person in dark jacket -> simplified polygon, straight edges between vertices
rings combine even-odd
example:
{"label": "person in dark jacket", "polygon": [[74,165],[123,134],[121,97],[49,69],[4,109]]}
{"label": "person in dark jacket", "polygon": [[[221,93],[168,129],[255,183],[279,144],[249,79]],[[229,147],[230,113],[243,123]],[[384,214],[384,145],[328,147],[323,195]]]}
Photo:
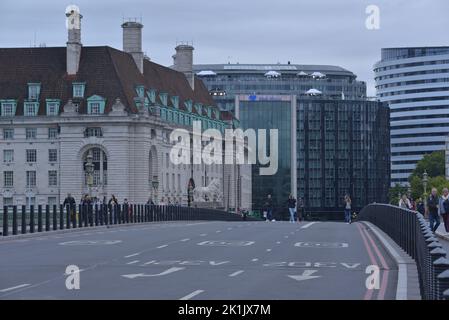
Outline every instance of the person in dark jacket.
{"label": "person in dark jacket", "polygon": [[428,198],[427,202],[427,206],[429,217],[429,226],[432,231],[435,232],[438,228],[440,224],[439,210],[438,207],[439,203],[439,199],[436,188],[432,188],[430,196]]}
{"label": "person in dark jacket", "polygon": [[65,207],[69,206],[69,214],[72,221],[74,221],[76,218],[76,201],[69,192],[63,203],[64,208],[67,208]]}
{"label": "person in dark jacket", "polygon": [[417,201],[417,211],[423,215],[425,215],[425,206],[423,201],[420,197]]}
{"label": "person in dark jacket", "polygon": [[298,224],[304,216],[304,203],[302,199],[303,198],[298,198],[297,205],[297,216],[296,216]]}
{"label": "person in dark jacket", "polygon": [[288,207],[290,215],[290,219],[289,221],[290,223],[294,223],[295,222],[296,204],[297,201],[296,200],[293,196],[294,195],[290,194],[288,199],[287,202]]}

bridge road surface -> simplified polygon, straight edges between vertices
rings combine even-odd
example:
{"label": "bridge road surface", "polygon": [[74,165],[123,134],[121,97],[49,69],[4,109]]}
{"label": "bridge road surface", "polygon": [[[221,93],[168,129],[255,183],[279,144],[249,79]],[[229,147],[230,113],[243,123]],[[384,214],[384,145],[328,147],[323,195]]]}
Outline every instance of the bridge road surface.
{"label": "bridge road surface", "polygon": [[[361,223],[346,224],[335,222],[305,222],[292,224],[285,222],[182,222],[158,223],[93,229],[63,234],[43,233],[36,237],[0,241],[0,299],[200,299],[255,299],[260,300],[283,299],[293,300],[302,299],[395,299],[398,268],[371,232]],[[365,268],[373,263],[380,266],[380,289],[367,291]],[[80,290],[70,290],[66,288],[66,268],[69,264],[79,266]]]}

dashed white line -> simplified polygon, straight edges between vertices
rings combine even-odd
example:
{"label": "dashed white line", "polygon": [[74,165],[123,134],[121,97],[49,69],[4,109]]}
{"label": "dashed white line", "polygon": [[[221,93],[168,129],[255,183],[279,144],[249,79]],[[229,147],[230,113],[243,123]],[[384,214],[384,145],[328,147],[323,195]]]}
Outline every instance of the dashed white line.
{"label": "dashed white line", "polygon": [[153,260],[149,261],[143,264],[146,265],[151,264],[155,262],[156,262],[156,260]]}
{"label": "dashed white line", "polygon": [[311,222],[301,227],[301,229],[305,229],[308,228],[313,225],[319,222]]}
{"label": "dashed white line", "polygon": [[165,244],[165,245],[158,246],[157,248],[159,249],[167,247],[168,245]]}
{"label": "dashed white line", "polygon": [[257,258],[255,258],[250,261],[256,262],[260,259]]}
{"label": "dashed white line", "polygon": [[128,258],[140,255],[140,253],[135,253],[133,254],[131,254],[124,257],[127,258]]}
{"label": "dashed white line", "polygon": [[135,261],[128,262],[127,265],[135,264],[139,262],[139,260],[133,260]]}
{"label": "dashed white line", "polygon": [[22,284],[20,285],[19,285],[12,287],[0,290],[1,293],[3,293],[17,289],[29,286],[32,284]]}
{"label": "dashed white line", "polygon": [[190,240],[189,238],[186,238],[179,241],[183,242],[186,242]]}
{"label": "dashed white line", "polygon": [[271,249],[266,249],[267,252],[271,252],[273,250]]}
{"label": "dashed white line", "polygon": [[203,236],[207,236],[207,234],[200,234],[200,236],[205,237]]}
{"label": "dashed white line", "polygon": [[229,275],[229,277],[234,277],[244,272],[243,270],[238,270],[240,271],[237,271]]}
{"label": "dashed white line", "polygon": [[279,241],[277,241],[276,244],[281,244],[281,242]]}
{"label": "dashed white line", "polygon": [[221,230],[217,230],[216,233],[221,233]]}
{"label": "dashed white line", "polygon": [[188,300],[202,293],[203,292],[205,291],[203,290],[197,290],[179,299],[180,300]]}

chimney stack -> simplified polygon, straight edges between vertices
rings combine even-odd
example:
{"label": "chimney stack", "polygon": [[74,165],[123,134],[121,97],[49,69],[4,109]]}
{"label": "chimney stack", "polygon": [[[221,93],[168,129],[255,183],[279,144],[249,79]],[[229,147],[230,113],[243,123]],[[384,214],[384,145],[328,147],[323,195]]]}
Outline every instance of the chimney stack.
{"label": "chimney stack", "polygon": [[131,54],[141,74],[143,74],[143,66],[144,54],[142,50],[142,32],[143,24],[137,22],[129,21],[122,24],[123,32],[123,51]]}
{"label": "chimney stack", "polygon": [[194,47],[190,45],[186,44],[179,44],[175,49],[176,53],[173,57],[173,69],[180,72],[184,73],[193,91],[194,89],[194,83],[193,60],[193,53]]}
{"label": "chimney stack", "polygon": [[68,75],[76,75],[78,71],[81,53],[82,46],[81,41],[81,23],[82,15],[81,15],[78,7],[74,5],[66,7],[66,26],[68,30],[68,38],[66,52],[66,66]]}

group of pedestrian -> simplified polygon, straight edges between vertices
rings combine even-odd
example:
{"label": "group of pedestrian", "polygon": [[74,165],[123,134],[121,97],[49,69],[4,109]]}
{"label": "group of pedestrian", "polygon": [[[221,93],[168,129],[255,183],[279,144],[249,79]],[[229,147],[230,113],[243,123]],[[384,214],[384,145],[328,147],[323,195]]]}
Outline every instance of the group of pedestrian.
{"label": "group of pedestrian", "polygon": [[[302,217],[303,209],[303,202],[300,197],[297,201],[291,193],[286,201],[286,205],[288,209],[289,217],[289,222],[291,223],[300,222]],[[274,217],[274,205],[272,196],[269,193],[262,207],[262,211],[263,217],[267,222],[271,221],[272,222],[276,221]]]}
{"label": "group of pedestrian", "polygon": [[431,193],[427,200],[427,211],[429,219],[429,226],[434,233],[439,227],[441,218],[442,217],[445,228],[446,233],[449,233],[449,190],[445,187],[442,191],[442,195],[438,197],[438,192],[436,188],[432,188]]}
{"label": "group of pedestrian", "polygon": [[429,226],[434,233],[440,225],[440,220],[442,219],[445,227],[445,231],[449,234],[449,192],[447,188],[443,188],[441,196],[438,195],[438,190],[435,188],[431,188],[431,194],[427,198],[426,204],[422,198],[418,198],[416,202],[405,194],[401,197],[398,204],[400,208],[416,211],[420,213],[425,216],[427,215],[429,220]]}

